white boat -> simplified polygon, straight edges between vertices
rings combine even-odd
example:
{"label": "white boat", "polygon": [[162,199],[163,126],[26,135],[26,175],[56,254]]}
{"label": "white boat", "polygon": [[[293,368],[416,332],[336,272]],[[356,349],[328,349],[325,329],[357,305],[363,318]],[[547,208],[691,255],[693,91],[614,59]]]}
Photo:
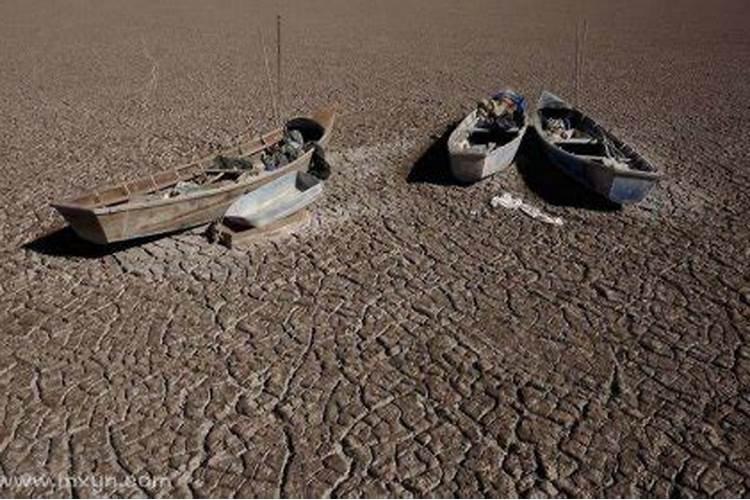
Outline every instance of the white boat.
{"label": "white boat", "polygon": [[304,172],[294,172],[282,176],[258,189],[251,192],[241,197],[230,206],[224,216],[225,222],[232,226],[243,228],[262,227],[295,213],[312,203],[322,194],[323,182],[316,177]]}
{"label": "white boat", "polygon": [[475,182],[505,169],[512,163],[519,148],[528,126],[525,99],[512,91],[508,90],[492,97],[494,101],[511,95],[517,107],[509,127],[497,127],[491,123],[476,109],[469,114],[456,128],[449,138],[448,147],[450,158],[451,172],[457,180],[468,183]]}

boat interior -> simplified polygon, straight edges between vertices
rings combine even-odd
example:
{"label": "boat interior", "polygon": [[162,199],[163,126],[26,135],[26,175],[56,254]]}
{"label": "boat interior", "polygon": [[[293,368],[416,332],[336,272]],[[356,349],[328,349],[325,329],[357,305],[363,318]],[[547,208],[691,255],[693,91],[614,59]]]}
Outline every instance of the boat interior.
{"label": "boat interior", "polygon": [[231,169],[222,167],[218,162],[229,159],[235,161],[249,158],[253,155],[230,157],[220,155],[208,161],[202,160],[173,170],[145,176],[133,181],[125,182],[99,190],[92,191],[72,201],[72,204],[88,208],[113,207],[129,203],[174,197],[198,189],[216,188],[240,181],[243,176],[249,174],[248,170]]}
{"label": "boat interior", "polygon": [[563,108],[544,108],[539,111],[543,130],[548,140],[562,150],[583,159],[606,165],[614,165],[624,169],[647,170],[640,161],[636,161],[605,132],[594,122],[577,111]]}
{"label": "boat interior", "polygon": [[491,149],[494,147],[508,143],[517,137],[520,129],[516,127],[512,129],[503,129],[495,127],[490,128],[474,127],[469,130],[467,140],[470,146],[481,147]]}
{"label": "boat interior", "polygon": [[478,119],[464,131],[462,141],[464,147],[472,150],[485,152],[506,144],[517,138],[525,123],[525,116],[521,113],[517,113],[510,123],[499,124],[495,122]]}

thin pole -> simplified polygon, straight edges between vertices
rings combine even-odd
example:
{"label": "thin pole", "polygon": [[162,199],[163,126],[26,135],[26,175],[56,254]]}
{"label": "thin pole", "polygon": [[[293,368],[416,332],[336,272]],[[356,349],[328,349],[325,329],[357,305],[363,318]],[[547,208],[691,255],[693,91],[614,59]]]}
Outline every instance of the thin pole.
{"label": "thin pole", "polygon": [[579,56],[580,48],[579,46],[580,42],[580,25],[577,21],[576,26],[575,42],[574,65],[574,103],[577,108],[579,105],[579,66],[580,60]]}
{"label": "thin pole", "polygon": [[268,87],[272,102],[274,117],[275,122],[278,123],[280,118],[279,117],[279,112],[276,97],[274,93],[269,62],[268,58],[262,30],[260,27],[258,31],[264,59]]}
{"label": "thin pole", "polygon": [[283,106],[282,91],[282,74],[281,65],[282,61],[281,30],[281,15],[277,15],[277,99],[280,107]]}
{"label": "thin pole", "polygon": [[578,107],[580,103],[580,94],[582,85],[584,61],[584,52],[587,35],[587,20],[584,18],[581,23],[577,23],[576,30],[575,56],[574,67],[574,84],[575,106]]}
{"label": "thin pole", "polygon": [[584,17],[581,36],[580,49],[579,77],[579,93],[583,88],[584,65],[585,61],[585,51],[587,35],[587,21]]}

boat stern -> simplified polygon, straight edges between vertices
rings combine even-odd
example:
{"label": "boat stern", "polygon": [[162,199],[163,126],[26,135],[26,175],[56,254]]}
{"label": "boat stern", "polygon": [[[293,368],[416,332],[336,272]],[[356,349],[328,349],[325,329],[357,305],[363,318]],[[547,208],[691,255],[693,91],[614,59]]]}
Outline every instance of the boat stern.
{"label": "boat stern", "polygon": [[59,203],[53,203],[51,206],[56,209],[68,223],[75,233],[81,238],[94,244],[103,245],[110,243],[109,239],[96,214],[90,209]]}
{"label": "boat stern", "polygon": [[450,167],[453,177],[460,182],[465,183],[472,183],[481,180],[485,175],[485,167],[486,155],[482,154],[475,154],[467,152],[456,152],[450,154]]}
{"label": "boat stern", "polygon": [[608,198],[612,201],[621,205],[628,204],[632,204],[640,202],[646,197],[653,187],[655,183],[655,179],[639,177],[633,177],[615,176],[609,189]]}

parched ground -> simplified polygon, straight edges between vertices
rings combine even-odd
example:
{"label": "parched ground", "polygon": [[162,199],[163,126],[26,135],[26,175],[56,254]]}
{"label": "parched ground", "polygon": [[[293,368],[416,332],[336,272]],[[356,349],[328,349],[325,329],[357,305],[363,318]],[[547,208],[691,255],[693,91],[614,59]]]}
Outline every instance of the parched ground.
{"label": "parched ground", "polygon": [[[745,0],[706,2],[483,0],[146,1],[78,0],[65,2],[10,0],[0,3],[0,475],[2,495],[71,496],[279,496],[506,496],[750,496],[750,157],[750,56],[749,5]],[[273,121],[258,32],[261,25],[272,56],[276,12],[283,14],[283,114],[292,115],[334,101],[341,113],[329,155],[335,171],[309,225],[295,235],[234,252],[206,243],[201,229],[129,247],[97,252],[74,238],[48,203],[106,181],[129,178],[234,144],[239,134],[267,129]],[[444,132],[484,94],[511,85],[534,100],[543,87],[571,98],[576,21],[586,18],[581,104],[662,167],[668,176],[642,205],[616,210],[569,182],[540,160],[531,136],[512,169],[471,187],[455,186],[445,174]],[[561,228],[488,204],[503,191],[564,219]],[[19,486],[13,477],[152,477],[149,484],[52,481]]]}

